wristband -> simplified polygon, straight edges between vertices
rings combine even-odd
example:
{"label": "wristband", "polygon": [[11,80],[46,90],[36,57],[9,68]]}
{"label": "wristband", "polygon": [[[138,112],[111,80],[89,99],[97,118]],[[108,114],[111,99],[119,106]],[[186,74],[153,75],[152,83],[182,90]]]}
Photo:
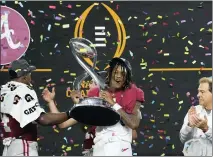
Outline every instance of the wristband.
{"label": "wristband", "polygon": [[68,111],[66,111],[66,112],[68,119],[72,118],[70,110]]}
{"label": "wristband", "polygon": [[111,107],[116,111],[117,111],[122,108],[118,103],[116,103]]}

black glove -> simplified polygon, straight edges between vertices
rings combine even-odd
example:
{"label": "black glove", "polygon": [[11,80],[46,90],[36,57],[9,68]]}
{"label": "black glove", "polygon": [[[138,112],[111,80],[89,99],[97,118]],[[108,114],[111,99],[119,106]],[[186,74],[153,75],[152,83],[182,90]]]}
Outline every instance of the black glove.
{"label": "black glove", "polygon": [[66,112],[68,119],[72,118],[71,111],[72,110],[70,110],[66,111]]}

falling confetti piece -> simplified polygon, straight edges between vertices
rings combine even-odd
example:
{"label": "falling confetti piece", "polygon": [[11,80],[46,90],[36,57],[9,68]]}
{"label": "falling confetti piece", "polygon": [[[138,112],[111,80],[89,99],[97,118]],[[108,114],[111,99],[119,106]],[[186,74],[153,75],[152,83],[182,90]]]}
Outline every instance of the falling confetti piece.
{"label": "falling confetti piece", "polygon": [[181,23],[185,23],[187,21],[185,20],[181,20]]}
{"label": "falling confetti piece", "polygon": [[126,36],[126,39],[129,39],[130,37],[131,36]]}
{"label": "falling confetti piece", "polygon": [[182,38],[183,40],[187,38],[187,36],[185,36]]}
{"label": "falling confetti piece", "polygon": [[191,45],[193,45],[193,44],[189,39],[188,43]]}
{"label": "falling confetti piece", "polygon": [[131,50],[129,50],[130,56],[133,57],[133,54]]}
{"label": "falling confetti piece", "polygon": [[155,95],[157,95],[157,91],[156,93],[153,89],[152,92],[152,94]]}
{"label": "falling confetti piece", "polygon": [[64,139],[66,142],[67,144],[67,138],[65,136]]}
{"label": "falling confetti piece", "polygon": [[191,63],[194,64],[196,63],[196,60],[195,60]]}
{"label": "falling confetti piece", "polygon": [[66,150],[67,151],[71,151],[73,149],[71,147],[67,147]]}
{"label": "falling confetti piece", "polygon": [[35,25],[35,22],[32,20],[29,22],[34,25]]}
{"label": "falling confetti piece", "polygon": [[164,117],[169,117],[169,114],[164,114]]}
{"label": "falling confetti piece", "polygon": [[185,50],[185,51],[189,51],[188,47],[186,45]]}
{"label": "falling confetti piece", "polygon": [[149,77],[153,76],[153,73],[151,73],[147,76]]}
{"label": "falling confetti piece", "polygon": [[149,39],[148,38],[147,43],[149,43],[153,40],[151,39]]}
{"label": "falling confetti piece", "polygon": [[68,4],[67,7],[68,8],[70,8],[71,10],[72,6],[73,5]]}
{"label": "falling confetti piece", "polygon": [[164,106],[164,103],[160,103],[160,106]]}
{"label": "falling confetti piece", "polygon": [[178,102],[180,103],[178,104],[183,104],[183,100]]}
{"label": "falling confetti piece", "polygon": [[48,26],[48,30],[49,32],[51,28],[51,24],[49,24]]}
{"label": "falling confetti piece", "polygon": [[172,146],[172,149],[175,149],[174,143]]}
{"label": "falling confetti piece", "polygon": [[205,28],[201,28],[200,31],[201,33],[204,29],[205,31]]}
{"label": "falling confetti piece", "polygon": [[40,35],[40,42],[44,41],[43,40],[43,35]]}
{"label": "falling confetti piece", "polygon": [[206,24],[208,25],[212,24],[212,21],[210,21]]}
{"label": "falling confetti piece", "polygon": [[153,146],[153,144],[149,145],[149,148],[152,148]]}
{"label": "falling confetti piece", "polygon": [[56,9],[56,6],[54,6],[50,5],[49,8],[52,9]]}
{"label": "falling confetti piece", "polygon": [[161,19],[162,19],[162,16],[158,15],[158,18]]}
{"label": "falling confetti piece", "polygon": [[145,19],[146,21],[151,19],[152,18],[148,17]]}
{"label": "falling confetti piece", "polygon": [[162,43],[165,43],[165,38],[162,38]]}
{"label": "falling confetti piece", "polygon": [[64,71],[64,73],[69,73],[69,70],[65,70],[67,71]]}
{"label": "falling confetti piece", "polygon": [[70,76],[76,76],[76,73],[70,73]]}
{"label": "falling confetti piece", "polygon": [[23,8],[23,4],[21,2],[18,3],[20,6],[21,7]]}
{"label": "falling confetti piece", "polygon": [[74,144],[74,147],[78,147],[80,145],[78,144]]}
{"label": "falling confetti piece", "polygon": [[62,28],[69,28],[71,26],[69,24],[66,24],[62,25]]}

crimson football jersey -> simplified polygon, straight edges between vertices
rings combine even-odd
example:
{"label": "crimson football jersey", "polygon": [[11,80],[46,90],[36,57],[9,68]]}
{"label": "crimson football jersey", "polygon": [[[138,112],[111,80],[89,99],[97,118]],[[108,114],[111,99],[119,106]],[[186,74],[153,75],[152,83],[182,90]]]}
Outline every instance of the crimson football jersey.
{"label": "crimson football jersey", "polygon": [[[20,139],[24,139],[28,141],[37,141],[37,124],[32,122],[25,126],[26,127],[21,128],[19,123],[13,118],[10,115],[6,114],[0,114],[2,115],[1,122],[1,128],[0,126],[1,134],[1,138],[3,139],[9,137],[14,137]],[[4,122],[8,122],[7,123],[3,123],[2,120],[4,117]]]}

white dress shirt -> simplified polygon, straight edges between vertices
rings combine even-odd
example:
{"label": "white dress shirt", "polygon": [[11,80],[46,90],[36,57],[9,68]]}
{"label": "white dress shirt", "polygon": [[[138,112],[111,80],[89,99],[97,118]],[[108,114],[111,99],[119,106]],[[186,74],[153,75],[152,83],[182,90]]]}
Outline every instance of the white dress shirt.
{"label": "white dress shirt", "polygon": [[[211,111],[207,111],[205,108],[200,105],[196,105],[198,106],[195,106],[196,112],[203,120],[205,115],[207,118],[208,124],[207,122],[208,128],[208,129],[204,134],[203,130],[199,129],[200,128],[192,127],[188,126],[189,121],[188,120],[188,112],[186,115],[184,119],[184,122],[180,131],[180,139],[181,141],[184,145],[184,149],[188,148],[190,146],[185,146],[191,144],[194,142],[193,149],[192,147],[190,148],[194,150],[189,150],[197,153],[198,149],[203,149],[208,150],[207,153],[208,155],[210,151],[210,150],[207,149],[210,148],[212,149],[212,109]],[[204,143],[208,146],[204,146],[203,142],[204,140]],[[199,144],[195,144],[195,139],[196,141],[196,143],[201,143]],[[201,148],[201,147],[205,147],[206,148]],[[185,152],[185,151],[186,150],[182,151]],[[198,152],[197,156],[199,154]],[[201,141],[202,139],[202,143]],[[212,152],[211,150],[211,154]],[[198,146],[195,146],[196,145]]]}

